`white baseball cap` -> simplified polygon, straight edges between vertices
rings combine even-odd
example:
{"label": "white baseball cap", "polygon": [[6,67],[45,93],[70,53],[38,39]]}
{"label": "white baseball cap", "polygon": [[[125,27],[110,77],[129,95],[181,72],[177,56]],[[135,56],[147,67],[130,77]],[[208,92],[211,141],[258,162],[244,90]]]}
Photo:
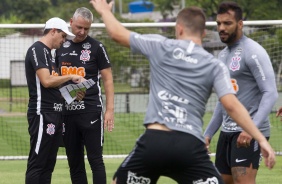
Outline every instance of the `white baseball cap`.
{"label": "white baseball cap", "polygon": [[46,22],[44,30],[47,29],[53,29],[53,28],[62,30],[63,32],[67,34],[67,37],[66,38],[71,40],[71,39],[75,38],[75,35],[69,31],[67,23],[63,20],[57,17],[55,17],[50,19]]}

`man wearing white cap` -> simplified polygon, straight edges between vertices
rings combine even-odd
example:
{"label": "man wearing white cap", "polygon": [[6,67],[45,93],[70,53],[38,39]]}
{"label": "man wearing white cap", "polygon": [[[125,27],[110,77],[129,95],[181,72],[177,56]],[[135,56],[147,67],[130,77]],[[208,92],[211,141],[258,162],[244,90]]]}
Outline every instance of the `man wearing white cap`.
{"label": "man wearing white cap", "polygon": [[[58,87],[62,84],[70,80],[76,83],[82,82],[84,78],[77,75],[58,76],[55,64],[51,54],[51,50],[59,48],[66,39],[67,38],[73,38],[74,36],[68,29],[67,23],[61,19],[56,17],[48,20],[45,25],[43,37],[38,41],[37,41],[27,50],[25,61],[25,70],[29,93],[29,101],[27,114],[28,124],[29,124],[28,131],[30,135],[30,151],[27,166],[25,184],[46,184],[51,183],[51,177],[56,162],[56,158],[62,132],[62,122],[61,118],[62,104],[63,99],[61,97]],[[84,94],[78,94],[76,98],[81,99]]]}

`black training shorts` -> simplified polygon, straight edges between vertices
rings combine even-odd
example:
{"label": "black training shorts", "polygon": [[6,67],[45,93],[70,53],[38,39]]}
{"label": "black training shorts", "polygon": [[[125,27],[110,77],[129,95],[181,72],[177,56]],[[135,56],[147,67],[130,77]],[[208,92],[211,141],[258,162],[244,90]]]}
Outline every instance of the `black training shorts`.
{"label": "black training shorts", "polygon": [[200,183],[209,181],[214,184],[223,183],[219,174],[211,161],[204,143],[200,140],[192,135],[177,131],[166,131],[147,129],[143,135],[137,140],[136,146],[124,161],[118,169],[113,179],[117,179],[117,184],[132,183],[138,183],[147,184],[145,183],[155,184],[161,175],[171,178],[180,184]]}
{"label": "black training shorts", "polygon": [[215,164],[221,174],[226,174],[231,175],[231,168],[234,167],[250,167],[251,163],[254,169],[258,169],[261,160],[260,147],[258,143],[258,142],[253,139],[248,147],[237,147],[237,139],[241,132],[230,133],[224,132],[221,131],[218,141],[216,155]]}

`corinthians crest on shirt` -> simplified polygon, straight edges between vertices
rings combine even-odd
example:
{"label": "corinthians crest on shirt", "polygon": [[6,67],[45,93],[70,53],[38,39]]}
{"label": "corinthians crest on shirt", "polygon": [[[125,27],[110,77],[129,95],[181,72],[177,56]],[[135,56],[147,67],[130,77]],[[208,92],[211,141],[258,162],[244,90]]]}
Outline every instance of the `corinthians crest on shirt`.
{"label": "corinthians crest on shirt", "polygon": [[229,66],[229,69],[233,71],[233,72],[240,69],[240,65],[241,57],[240,57],[243,50],[242,48],[238,47],[235,51],[235,53],[234,51],[235,56],[231,58],[231,62]]}
{"label": "corinthians crest on shirt", "polygon": [[81,62],[85,64],[85,62],[90,60],[90,55],[91,51],[89,50],[81,50],[80,60],[83,61]]}
{"label": "corinthians crest on shirt", "polygon": [[229,69],[233,71],[233,72],[240,69],[240,65],[241,57],[237,55],[235,55],[235,56],[231,58],[231,62],[229,66]]}
{"label": "corinthians crest on shirt", "polygon": [[53,135],[55,132],[55,125],[51,123],[52,124],[47,124],[47,126],[46,133],[50,135]]}

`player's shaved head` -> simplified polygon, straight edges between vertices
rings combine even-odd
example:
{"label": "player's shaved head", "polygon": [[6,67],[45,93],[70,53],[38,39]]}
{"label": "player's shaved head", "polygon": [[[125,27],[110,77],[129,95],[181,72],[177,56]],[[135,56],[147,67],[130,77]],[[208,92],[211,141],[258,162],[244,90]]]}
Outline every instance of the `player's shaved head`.
{"label": "player's shaved head", "polygon": [[176,21],[177,24],[181,24],[192,33],[198,33],[203,34],[203,33],[205,29],[205,25],[206,19],[205,14],[201,8],[195,7],[189,7],[182,9],[178,14]]}

